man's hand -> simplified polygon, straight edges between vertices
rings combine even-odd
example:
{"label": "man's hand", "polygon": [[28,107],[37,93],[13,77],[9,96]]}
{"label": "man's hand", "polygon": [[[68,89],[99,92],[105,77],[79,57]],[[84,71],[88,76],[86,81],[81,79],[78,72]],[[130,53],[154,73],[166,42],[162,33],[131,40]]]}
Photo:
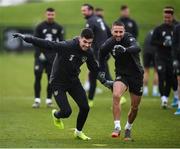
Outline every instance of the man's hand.
{"label": "man's hand", "polygon": [[105,76],[105,72],[99,72],[97,78],[103,85],[106,81]]}
{"label": "man's hand", "polygon": [[13,36],[13,38],[19,38],[23,40],[24,38],[25,40],[25,35],[24,35],[20,33],[14,33]]}
{"label": "man's hand", "polygon": [[113,87],[113,85],[114,81],[108,80],[107,79],[105,83],[103,83],[104,86],[110,89],[114,88]]}
{"label": "man's hand", "polygon": [[31,43],[31,39],[34,37],[30,35],[26,35],[19,33],[14,33],[13,36],[14,38],[18,38],[25,41],[26,42]]}
{"label": "man's hand", "polygon": [[114,48],[117,52],[121,53],[125,53],[126,52],[126,48],[124,46],[120,45],[115,45]]}
{"label": "man's hand", "polygon": [[113,87],[113,85],[114,81],[108,80],[106,80],[105,76],[105,72],[99,72],[97,78],[104,86],[110,89],[114,88]]}

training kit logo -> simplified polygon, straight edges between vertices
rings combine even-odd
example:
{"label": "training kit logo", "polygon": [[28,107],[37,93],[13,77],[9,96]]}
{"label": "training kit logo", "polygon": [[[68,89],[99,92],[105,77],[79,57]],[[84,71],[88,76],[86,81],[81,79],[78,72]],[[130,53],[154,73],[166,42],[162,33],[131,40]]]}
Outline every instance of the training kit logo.
{"label": "training kit logo", "polygon": [[132,37],[130,38],[130,42],[132,42],[136,40],[134,39],[136,38]]}
{"label": "training kit logo", "polygon": [[140,93],[144,92],[143,91],[143,87],[140,88]]}
{"label": "training kit logo", "polygon": [[86,24],[86,28],[89,28],[89,24]]}
{"label": "training kit logo", "polygon": [[128,25],[128,27],[132,28],[133,27],[133,23],[131,22],[129,22]]}
{"label": "training kit logo", "polygon": [[56,91],[54,91],[54,95],[57,96],[58,94],[58,90]]}
{"label": "training kit logo", "polygon": [[52,33],[54,34],[57,34],[57,29],[52,29]]}
{"label": "training kit logo", "polygon": [[180,71],[178,68],[176,71],[179,75]]}
{"label": "training kit logo", "polygon": [[43,31],[41,31],[45,34],[47,31],[47,29],[43,29]]}
{"label": "training kit logo", "polygon": [[157,68],[158,70],[162,70],[162,66],[160,64]]}
{"label": "training kit logo", "polygon": [[86,62],[87,58],[88,57],[83,56],[82,59],[81,59],[83,63]]}
{"label": "training kit logo", "polygon": [[117,76],[116,79],[117,80],[119,80],[123,78],[121,76]]}
{"label": "training kit logo", "polygon": [[165,36],[166,32],[167,31],[163,31],[162,34],[162,36]]}
{"label": "training kit logo", "polygon": [[34,69],[35,67],[35,70],[39,70],[39,65],[35,65]]}
{"label": "training kit logo", "polygon": [[112,50],[112,55],[115,56],[116,55],[116,51],[115,47],[117,46],[116,44]]}

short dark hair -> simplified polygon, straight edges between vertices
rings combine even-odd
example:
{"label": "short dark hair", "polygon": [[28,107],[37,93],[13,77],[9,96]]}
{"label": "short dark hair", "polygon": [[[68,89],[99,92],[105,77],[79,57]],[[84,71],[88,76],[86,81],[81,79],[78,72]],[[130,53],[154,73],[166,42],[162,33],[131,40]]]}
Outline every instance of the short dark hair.
{"label": "short dark hair", "polygon": [[87,6],[89,10],[92,10],[93,12],[94,8],[91,4],[86,3],[81,6]]}
{"label": "short dark hair", "polygon": [[173,16],[174,12],[174,8],[171,6],[167,6],[165,7],[164,7],[163,11],[165,12],[163,13],[172,14]]}
{"label": "short dark hair", "polygon": [[98,7],[99,8],[95,8],[95,11],[105,11],[103,9]]}
{"label": "short dark hair", "polygon": [[121,5],[120,10],[124,10],[128,8],[128,6],[126,5]]}
{"label": "short dark hair", "polygon": [[81,32],[81,37],[83,37],[87,39],[93,39],[94,38],[94,34],[92,30],[93,29],[88,28],[84,28]]}
{"label": "short dark hair", "polygon": [[46,9],[46,11],[53,12],[55,11],[55,9],[50,7]]}
{"label": "short dark hair", "polygon": [[113,26],[121,26],[125,27],[124,23],[120,21],[114,21],[112,25]]}

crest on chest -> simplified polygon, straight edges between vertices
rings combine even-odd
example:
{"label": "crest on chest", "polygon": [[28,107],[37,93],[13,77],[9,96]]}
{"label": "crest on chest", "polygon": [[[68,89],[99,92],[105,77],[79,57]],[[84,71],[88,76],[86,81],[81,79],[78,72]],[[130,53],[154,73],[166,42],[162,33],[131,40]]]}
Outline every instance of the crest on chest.
{"label": "crest on chest", "polygon": [[57,34],[57,29],[52,29],[52,33],[54,34]]}
{"label": "crest on chest", "polygon": [[86,56],[82,56],[81,60],[83,63],[87,61],[87,57]]}

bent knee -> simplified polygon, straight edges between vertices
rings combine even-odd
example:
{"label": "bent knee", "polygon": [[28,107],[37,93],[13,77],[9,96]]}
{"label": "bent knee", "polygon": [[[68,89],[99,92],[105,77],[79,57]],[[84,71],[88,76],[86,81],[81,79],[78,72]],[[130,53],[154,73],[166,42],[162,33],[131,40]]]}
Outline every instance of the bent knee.
{"label": "bent knee", "polygon": [[69,110],[61,111],[63,114],[65,119],[66,118],[67,118],[71,115],[72,111],[70,108]]}
{"label": "bent knee", "polygon": [[139,106],[131,106],[131,111],[137,112],[139,108],[137,107]]}
{"label": "bent knee", "polygon": [[113,93],[113,99],[120,99],[120,94],[118,93]]}

